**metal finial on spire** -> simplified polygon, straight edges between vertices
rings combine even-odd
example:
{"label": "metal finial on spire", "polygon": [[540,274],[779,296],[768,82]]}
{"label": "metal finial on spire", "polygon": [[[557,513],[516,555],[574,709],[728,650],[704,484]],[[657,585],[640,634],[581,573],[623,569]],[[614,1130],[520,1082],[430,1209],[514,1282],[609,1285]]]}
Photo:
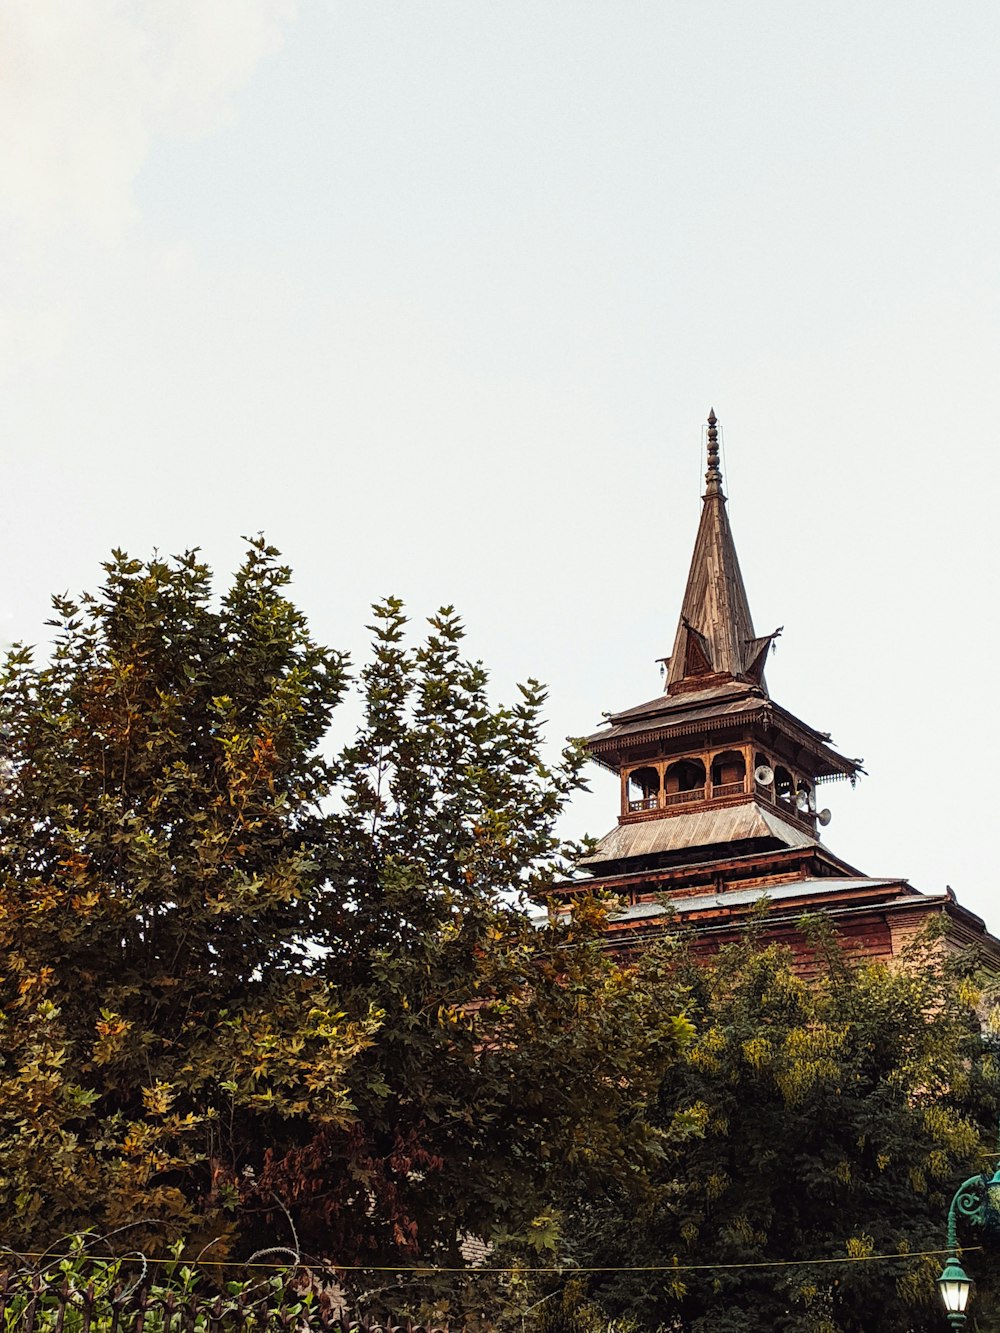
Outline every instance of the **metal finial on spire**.
{"label": "metal finial on spire", "polygon": [[716,416],[712,407],[708,417],[707,445],[708,449],[708,466],[706,474],[706,495],[722,494],[722,480],[719,456],[719,441]]}

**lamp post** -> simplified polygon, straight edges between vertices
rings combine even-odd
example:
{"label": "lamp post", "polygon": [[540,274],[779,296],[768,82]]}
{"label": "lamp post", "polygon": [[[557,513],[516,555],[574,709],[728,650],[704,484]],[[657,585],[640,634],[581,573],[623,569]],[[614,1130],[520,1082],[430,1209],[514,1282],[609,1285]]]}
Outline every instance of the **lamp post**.
{"label": "lamp post", "polygon": [[973,1284],[960,1263],[957,1230],[958,1218],[962,1217],[980,1228],[996,1227],[1000,1222],[1000,1162],[992,1177],[981,1174],[968,1179],[955,1192],[948,1212],[947,1243],[949,1257],[937,1282],[950,1324],[955,1328],[962,1328],[966,1322],[965,1311]]}

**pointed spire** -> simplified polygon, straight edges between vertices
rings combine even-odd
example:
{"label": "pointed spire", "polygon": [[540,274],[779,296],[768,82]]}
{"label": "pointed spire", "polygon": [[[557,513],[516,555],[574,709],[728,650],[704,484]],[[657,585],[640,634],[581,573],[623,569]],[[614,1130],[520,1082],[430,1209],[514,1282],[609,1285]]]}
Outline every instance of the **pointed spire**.
{"label": "pointed spire", "polygon": [[763,664],[768,641],[757,639],[728,518],[719,462],[719,438],[717,417],[712,409],[708,417],[706,486],[701,517],[665,688],[671,693],[696,688],[736,677],[763,687]]}
{"label": "pointed spire", "polygon": [[712,407],[707,420],[708,467],[706,473],[706,495],[713,494],[722,494],[722,479],[719,456],[719,440],[716,416]]}

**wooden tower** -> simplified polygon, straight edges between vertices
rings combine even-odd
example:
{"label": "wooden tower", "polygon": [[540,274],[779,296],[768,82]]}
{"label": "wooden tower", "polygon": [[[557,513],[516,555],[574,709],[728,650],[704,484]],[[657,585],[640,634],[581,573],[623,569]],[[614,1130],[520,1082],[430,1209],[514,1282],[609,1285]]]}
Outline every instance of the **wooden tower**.
{"label": "wooden tower", "polygon": [[807,911],[827,912],[850,951],[892,957],[933,912],[947,917],[948,937],[961,945],[977,939],[999,965],[1000,943],[986,932],[982,920],[959,905],[950,890],[936,896],[919,893],[904,880],[868,878],[825,848],[820,837],[830,815],[819,808],[818,791],[826,782],[858,779],[862,761],[841,755],[829,739],[772,700],[763,674],[768,651],[781,629],[762,636],[755,631],[728,518],[719,460],[718,422],[713,411],[708,418],[708,461],[700,521],[672,653],[665,664],[665,690],[658,698],[607,716],[608,724],[585,740],[591,759],[620,776],[621,802],[617,825],[580,864],[584,875],[560,888],[560,897],[600,887],[620,898],[610,926],[615,945],[633,948],[643,936],[660,929],[671,908],[709,950],[733,935],[756,902],[768,896],[768,932],[791,942],[808,968],[807,949],[794,923]]}

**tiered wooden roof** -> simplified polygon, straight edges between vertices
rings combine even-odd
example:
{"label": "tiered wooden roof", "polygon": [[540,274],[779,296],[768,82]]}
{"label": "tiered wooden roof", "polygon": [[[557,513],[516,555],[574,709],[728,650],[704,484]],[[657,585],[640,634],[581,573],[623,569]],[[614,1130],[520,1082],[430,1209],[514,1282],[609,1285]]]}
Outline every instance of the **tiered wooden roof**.
{"label": "tiered wooden roof", "polygon": [[[853,947],[873,955],[893,955],[930,913],[945,914],[955,940],[979,940],[996,966],[1000,966],[1000,946],[977,916],[958,906],[953,893],[925,896],[902,879],[868,879],[822,845],[813,792],[817,783],[838,778],[857,779],[863,765],[833,749],[829,734],[807,725],[771,699],[763,673],[768,650],[780,630],[757,636],[727,514],[719,458],[718,423],[713,410],[708,417],[706,484],[697,534],[663,695],[606,716],[608,722],[584,742],[593,761],[622,775],[622,805],[618,823],[580,863],[585,875],[561,885],[558,892],[567,903],[575,894],[600,888],[618,897],[622,905],[610,920],[609,933],[616,946],[633,947],[670,918],[692,927],[709,948],[733,934],[761,896],[770,898],[769,927],[777,937],[796,939],[794,921],[806,910],[823,910]],[[638,800],[630,799],[629,778],[640,783]]]}
{"label": "tiered wooden roof", "polygon": [[812,753],[817,781],[833,778],[855,778],[864,771],[861,760],[844,757],[831,748],[829,733],[818,732],[772,701],[763,685],[728,679],[680,694],[665,694],[607,717],[607,727],[586,738],[586,748],[596,763],[617,772],[636,742],[667,743],[704,734],[708,728],[719,734],[755,727],[779,730],[794,744]]}
{"label": "tiered wooden roof", "polygon": [[779,728],[793,745],[810,750],[814,780],[837,777],[854,778],[862,771],[860,761],[840,755],[829,746],[830,736],[805,724],[770,699],[764,675],[767,652],[782,628],[762,637],[756,634],[727,511],[719,458],[718,422],[713,409],[708,416],[706,489],[672,654],[666,662],[665,692],[657,698],[609,715],[609,727],[587,738],[587,748],[595,761],[617,772],[637,745],[670,743],[711,730],[719,734],[752,728]]}

